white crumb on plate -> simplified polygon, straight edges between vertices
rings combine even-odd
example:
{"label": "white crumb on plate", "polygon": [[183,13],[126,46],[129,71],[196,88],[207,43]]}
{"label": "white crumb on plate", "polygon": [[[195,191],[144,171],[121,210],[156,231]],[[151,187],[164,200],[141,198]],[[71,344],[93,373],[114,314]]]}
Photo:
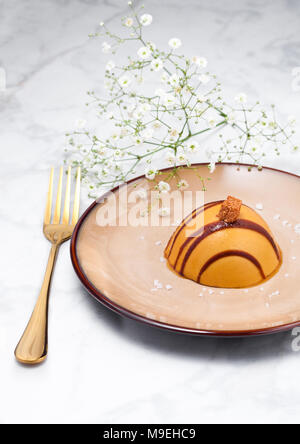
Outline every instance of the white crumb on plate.
{"label": "white crumb on plate", "polygon": [[139,237],[140,240],[144,240],[145,238],[143,235]]}
{"label": "white crumb on plate", "polygon": [[289,277],[289,274],[287,273],[283,276],[287,278]]}
{"label": "white crumb on plate", "polygon": [[166,285],[165,286],[166,290],[168,290],[169,291],[173,289],[172,285],[168,284]]}
{"label": "white crumb on plate", "polygon": [[294,227],[294,229],[296,233],[300,233],[300,224],[296,224]]}
{"label": "white crumb on plate", "polygon": [[165,263],[166,261],[167,260],[163,257],[160,257],[160,261],[161,263]]}
{"label": "white crumb on plate", "polygon": [[245,289],[244,292],[247,293],[250,291],[247,289]]}
{"label": "white crumb on plate", "polygon": [[279,220],[281,216],[279,215],[281,214],[278,214],[274,215],[273,219],[275,220]]}
{"label": "white crumb on plate", "polygon": [[156,241],[155,244],[157,246],[161,245],[162,243],[162,241],[158,240],[160,241]]}
{"label": "white crumb on plate", "polygon": [[158,280],[156,280],[158,279],[154,280],[154,287],[157,289],[162,289],[163,287],[162,283]]}
{"label": "white crumb on plate", "polygon": [[270,306],[270,305],[267,301],[267,303],[265,303],[265,305],[268,309]]}
{"label": "white crumb on plate", "polygon": [[199,296],[202,297],[203,297],[203,293],[200,293]]}
{"label": "white crumb on plate", "polygon": [[209,294],[214,294],[214,290],[209,290]]}
{"label": "white crumb on plate", "polygon": [[224,291],[220,291],[220,295],[224,295],[226,293]]}
{"label": "white crumb on plate", "polygon": [[296,260],[297,258],[298,257],[292,256],[292,260]]}
{"label": "white crumb on plate", "polygon": [[264,287],[261,287],[260,290],[261,291],[263,292],[264,291]]}
{"label": "white crumb on plate", "polygon": [[287,226],[289,223],[289,221],[288,220],[284,220],[282,223],[283,226]]}
{"label": "white crumb on plate", "polygon": [[155,292],[159,289],[156,288],[153,288],[152,287],[151,292]]}
{"label": "white crumb on plate", "polygon": [[261,204],[260,202],[256,204],[256,209],[259,210],[263,210],[264,207],[262,203]]}

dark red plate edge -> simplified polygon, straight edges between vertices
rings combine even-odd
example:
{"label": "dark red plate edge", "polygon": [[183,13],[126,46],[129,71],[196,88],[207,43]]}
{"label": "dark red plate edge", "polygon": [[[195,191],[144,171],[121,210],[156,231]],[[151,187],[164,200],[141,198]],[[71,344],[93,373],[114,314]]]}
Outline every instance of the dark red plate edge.
{"label": "dark red plate edge", "polygon": [[[139,322],[145,324],[169,331],[194,335],[225,338],[238,337],[259,336],[273,334],[291,330],[296,327],[300,326],[300,321],[292,323],[284,324],[280,326],[265,328],[265,329],[233,331],[205,330],[194,329],[165,323],[150,319],[144,316],[137,314],[126,309],[107,298],[101,291],[94,287],[85,274],[80,265],[76,249],[77,241],[80,229],[86,218],[98,203],[98,201],[104,198],[106,194],[106,192],[89,206],[79,219],[74,229],[70,245],[70,249],[71,261],[76,274],[83,285],[87,290],[96,300],[116,313],[123,316]],[[255,168],[254,165],[229,162],[223,162],[216,165],[224,165],[240,167],[248,167]],[[300,179],[300,175],[270,167],[262,167],[265,169],[293,176]],[[145,175],[141,175],[126,182],[126,184],[142,179]],[[195,163],[190,166],[208,166],[208,163]],[[114,192],[120,188],[117,186],[108,192]],[[169,167],[159,171],[166,171],[170,169]]]}

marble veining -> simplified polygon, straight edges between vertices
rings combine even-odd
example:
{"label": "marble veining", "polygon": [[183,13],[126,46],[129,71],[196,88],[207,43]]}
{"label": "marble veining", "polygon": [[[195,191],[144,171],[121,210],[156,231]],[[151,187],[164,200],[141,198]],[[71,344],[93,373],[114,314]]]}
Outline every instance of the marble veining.
{"label": "marble veining", "polygon": [[[41,233],[41,226],[49,167],[61,163],[64,145],[64,133],[73,127],[75,119],[85,118],[86,91],[96,85],[101,89],[101,80],[107,57],[101,53],[99,42],[88,40],[87,35],[95,30],[101,20],[118,27],[118,18],[127,12],[127,3],[122,0],[26,0],[1,0],[0,5],[0,67],[4,67],[7,77],[7,90],[0,93],[0,190],[0,234],[1,248],[0,287],[1,423],[25,422],[107,422],[111,423],[158,422],[212,423],[221,422],[297,422],[300,393],[298,378],[300,367],[299,355],[291,350],[292,333],[259,338],[226,340],[198,338],[162,332],[118,317],[87,296],[74,274],[69,258],[68,244],[63,246],[58,260],[52,288],[50,311],[49,357],[44,365],[34,368],[26,368],[15,363],[13,350],[32,309],[40,286],[49,248]],[[145,0],[146,10],[155,16],[152,31],[157,43],[164,44],[172,36],[183,39],[185,53],[203,55],[209,59],[210,69],[218,74],[229,99],[241,91],[266,103],[277,103],[284,119],[291,113],[300,119],[300,91],[293,90],[292,70],[300,65],[300,3],[296,0],[209,0]],[[268,158],[267,164],[300,174],[300,157],[285,151],[280,158]]]}

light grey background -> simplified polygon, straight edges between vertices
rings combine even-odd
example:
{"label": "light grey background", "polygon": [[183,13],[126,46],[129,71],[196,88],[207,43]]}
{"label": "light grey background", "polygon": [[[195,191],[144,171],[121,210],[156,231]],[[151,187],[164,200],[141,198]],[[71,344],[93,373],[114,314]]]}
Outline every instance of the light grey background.
{"label": "light grey background", "polygon": [[[200,423],[211,422],[299,422],[300,389],[298,379],[300,368],[300,354],[291,351],[292,333],[260,338],[227,340],[190,337],[158,331],[119,317],[93,301],[80,286],[70,265],[68,245],[64,245],[58,260],[51,297],[50,332],[50,353],[46,364],[35,368],[25,368],[14,361],[13,350],[31,311],[38,292],[48,253],[48,245],[40,233],[49,165],[59,165],[63,156],[64,134],[85,112],[86,90],[101,85],[106,57],[101,53],[99,41],[88,41],[87,34],[96,30],[101,20],[118,26],[118,19],[127,12],[127,2],[119,0],[1,0],[0,5],[0,64],[7,72],[7,90],[0,94],[0,187],[1,191],[0,218],[1,265],[0,270],[0,384],[1,388],[0,419],[1,423],[24,422],[168,422]],[[277,103],[284,118],[291,114],[300,117],[300,93],[292,89],[292,69],[300,65],[300,2],[296,0],[147,0],[145,11],[154,15],[151,41],[164,46],[170,37],[180,37],[184,43],[183,50],[189,55],[199,54],[209,58],[210,67],[221,79],[229,98],[241,91],[266,103]],[[300,173],[300,157],[287,152],[279,159],[268,159],[268,163],[296,173]]]}

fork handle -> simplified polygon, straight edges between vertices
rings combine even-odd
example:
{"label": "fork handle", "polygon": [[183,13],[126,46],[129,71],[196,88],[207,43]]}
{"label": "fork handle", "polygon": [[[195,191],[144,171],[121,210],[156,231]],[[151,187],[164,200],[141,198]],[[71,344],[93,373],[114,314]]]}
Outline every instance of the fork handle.
{"label": "fork handle", "polygon": [[49,257],[44,279],[40,293],[31,317],[23,334],[15,350],[15,356],[18,361],[25,364],[37,364],[41,362],[46,358],[48,349],[48,305],[51,280],[57,255],[59,247],[59,244],[53,244],[50,251]]}

